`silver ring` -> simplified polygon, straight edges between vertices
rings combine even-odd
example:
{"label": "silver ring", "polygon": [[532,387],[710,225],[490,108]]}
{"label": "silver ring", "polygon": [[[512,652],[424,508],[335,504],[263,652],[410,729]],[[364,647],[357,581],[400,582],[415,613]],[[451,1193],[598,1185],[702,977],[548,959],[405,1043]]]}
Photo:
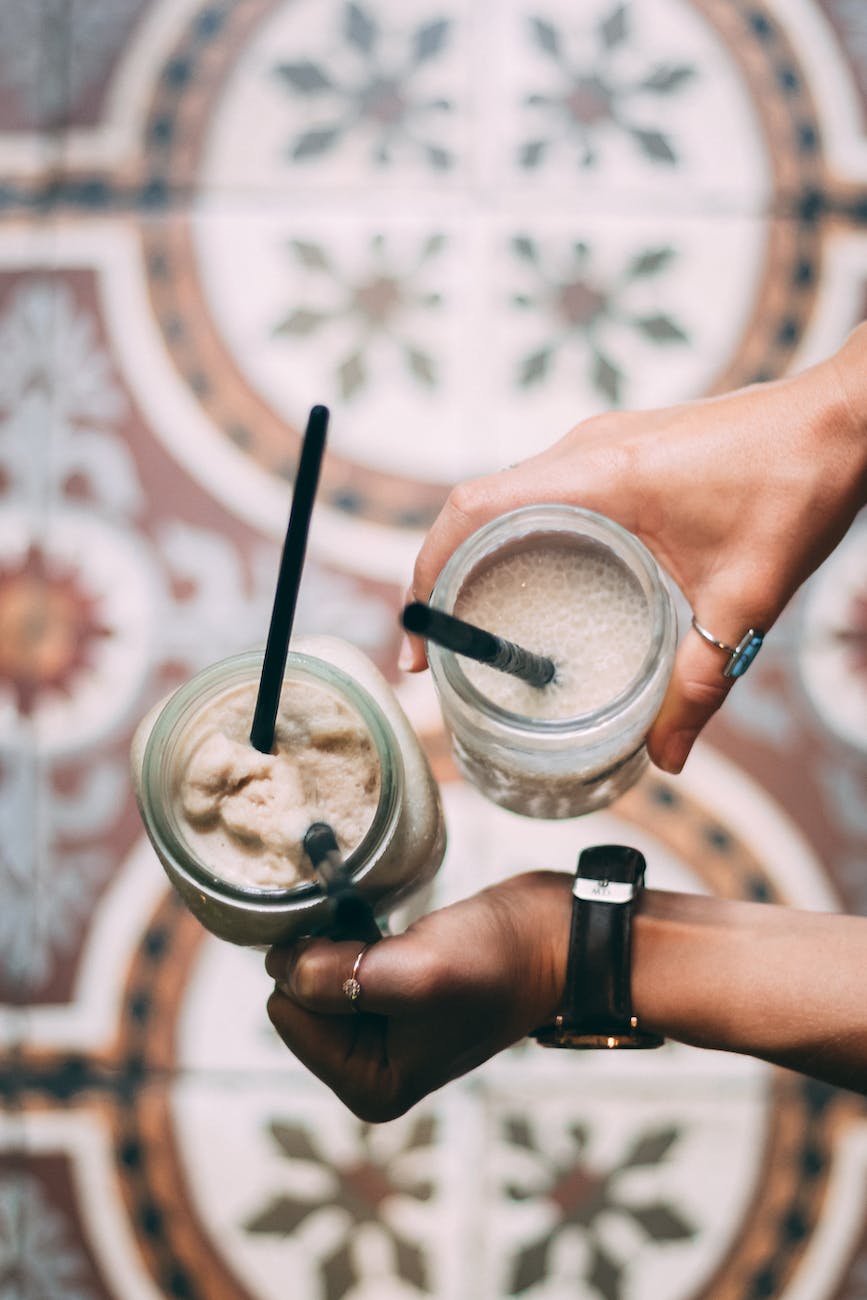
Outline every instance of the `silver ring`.
{"label": "silver ring", "polygon": [[735,647],[721,641],[699,623],[694,614],[691,621],[694,629],[706,642],[727,654],[729,658],[722,676],[735,679],[743,675],[756,657],[764,642],[764,633],[754,628],[749,628],[739,641]]}
{"label": "silver ring", "polygon": [[359,1012],[358,1001],[362,991],[358,976],[359,969],[363,958],[371,944],[365,944],[356,956],[350,977],[345,980],[342,985],[342,991],[349,1001],[354,1011]]}

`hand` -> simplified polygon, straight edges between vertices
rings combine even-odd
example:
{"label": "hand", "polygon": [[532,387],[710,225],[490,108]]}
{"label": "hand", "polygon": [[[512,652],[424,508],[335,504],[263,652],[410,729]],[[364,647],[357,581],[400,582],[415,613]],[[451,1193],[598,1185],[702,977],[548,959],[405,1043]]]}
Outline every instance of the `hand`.
{"label": "hand", "polygon": [[327,1084],[357,1116],[374,1123],[396,1118],[434,1089],[467,1072],[553,1017],[564,986],[571,908],[570,877],[556,873],[536,872],[518,876],[423,918],[404,933],[367,947],[359,971],[359,1012],[351,1008],[342,990],[360,948],[358,941],[303,940],[290,949],[272,948],[265,967],[278,984],[268,1003],[268,1013],[281,1038],[302,1063]]}
{"label": "hand", "polygon": [[[605,414],[580,424],[549,449],[508,470],[459,485],[452,492],[418,555],[410,599],[427,600],[442,566],[463,539],[491,518],[528,503],[563,502],[580,505],[609,516],[641,538],[679,585],[699,621],[721,641],[734,646],[749,627],[767,632],[797,588],[834,548],[867,498],[867,397],[863,375],[867,369],[867,327],[862,327],[834,359],[790,379],[660,411]],[[722,675],[726,657],[691,630],[682,639],[669,689],[647,742],[652,760],[667,771],[680,771],[699,732],[724,699],[732,683]],[[419,671],[425,665],[422,643],[414,640],[400,666]]]}

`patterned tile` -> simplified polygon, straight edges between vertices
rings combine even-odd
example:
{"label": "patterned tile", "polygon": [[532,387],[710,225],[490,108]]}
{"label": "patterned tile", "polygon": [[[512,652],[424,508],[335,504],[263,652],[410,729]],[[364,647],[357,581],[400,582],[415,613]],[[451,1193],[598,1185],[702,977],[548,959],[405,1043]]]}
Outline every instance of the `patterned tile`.
{"label": "patterned tile", "polygon": [[867,106],[867,23],[863,7],[857,0],[819,0],[817,7],[825,16],[836,39],[835,55],[845,62],[863,111]]}
{"label": "patterned tile", "polygon": [[[864,1105],[750,1060],[669,1045],[637,1062],[515,1048],[389,1126],[362,1126],[284,1052],[267,1021],[262,956],[208,937],[173,897],[140,828],[125,768],[131,729],[153,702],[205,662],[263,639],[304,417],[315,400],[332,407],[332,436],[296,623],[298,631],[346,631],[395,678],[396,610],[419,538],[453,480],[522,458],[595,409],[666,403],[785,373],[829,353],[867,306],[867,31],[860,0],[544,0],[430,0],[409,9],[384,0],[45,0],[29,5],[0,3],[0,1197],[0,1292],[26,1300],[283,1297],[291,1277],[293,1300],[505,1299],[861,1300],[867,1275]],[[646,853],[652,884],[823,908],[867,909],[861,525],[794,603],[677,782],[650,776],[614,809],[576,823],[531,824],[486,804],[455,777],[429,680],[401,682],[400,696],[442,780],[451,844],[440,876],[394,923],[541,862],[568,870],[584,843],[625,839]]]}

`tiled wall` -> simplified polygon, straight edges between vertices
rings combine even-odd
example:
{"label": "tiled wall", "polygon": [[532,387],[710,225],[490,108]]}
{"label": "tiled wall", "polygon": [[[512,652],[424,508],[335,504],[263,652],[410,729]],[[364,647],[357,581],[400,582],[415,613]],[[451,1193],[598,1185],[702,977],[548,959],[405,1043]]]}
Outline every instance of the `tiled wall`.
{"label": "tiled wall", "polygon": [[[177,0],[0,0],[0,1101],[0,1294],[7,1300],[242,1300],[568,1300],[865,1300],[867,1125],[860,1100],[751,1062],[669,1045],[657,1053],[587,1059],[522,1045],[382,1129],[361,1125],[291,1059],[268,1026],[262,956],[209,938],[174,899],[140,829],[125,757],[137,718],[195,668],[263,639],[302,426],[314,401],[332,407],[332,438],[296,627],[350,635],[395,679],[396,611],[421,536],[453,480],[519,460],[598,409],[662,404],[782,374],[829,353],[864,314],[867,284],[867,3],[859,0]],[[442,778],[451,844],[434,903],[532,865],[571,867],[580,846],[608,837],[644,848],[652,883],[818,907],[867,909],[867,530],[862,521],[789,611],[678,780],[650,776],[612,810],[577,823],[535,825],[488,806],[451,769],[429,681],[403,682],[400,695]]]}

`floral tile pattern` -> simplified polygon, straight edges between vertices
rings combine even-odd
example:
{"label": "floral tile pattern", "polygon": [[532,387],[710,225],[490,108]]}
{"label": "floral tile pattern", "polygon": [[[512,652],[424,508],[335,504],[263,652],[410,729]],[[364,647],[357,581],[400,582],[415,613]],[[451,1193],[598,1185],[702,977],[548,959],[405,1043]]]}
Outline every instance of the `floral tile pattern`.
{"label": "floral tile pattern", "polygon": [[[826,355],[864,314],[867,297],[867,19],[861,0],[521,0],[429,0],[409,8],[384,0],[0,0],[0,1294],[18,1300],[272,1300],[356,1300],[660,1300],[862,1300],[867,1282],[867,1114],[860,1100],[756,1063],[671,1045],[643,1060],[569,1059],[522,1044],[383,1128],[361,1125],[287,1055],[268,1024],[262,957],[208,937],[171,893],[142,833],[127,775],[128,741],[141,714],[199,666],[263,639],[304,417],[316,400],[333,408],[332,435],[295,627],[350,635],[396,681],[397,609],[418,542],[454,480],[522,459],[595,410],[662,404],[774,377]],[[397,686],[442,782],[451,848],[425,903],[436,906],[540,862],[570,869],[581,846],[611,838],[641,847],[655,885],[867,912],[865,530],[861,520],[786,615],[677,782],[650,776],[614,808],[574,823],[529,824],[483,802],[452,769],[429,681]]]}

